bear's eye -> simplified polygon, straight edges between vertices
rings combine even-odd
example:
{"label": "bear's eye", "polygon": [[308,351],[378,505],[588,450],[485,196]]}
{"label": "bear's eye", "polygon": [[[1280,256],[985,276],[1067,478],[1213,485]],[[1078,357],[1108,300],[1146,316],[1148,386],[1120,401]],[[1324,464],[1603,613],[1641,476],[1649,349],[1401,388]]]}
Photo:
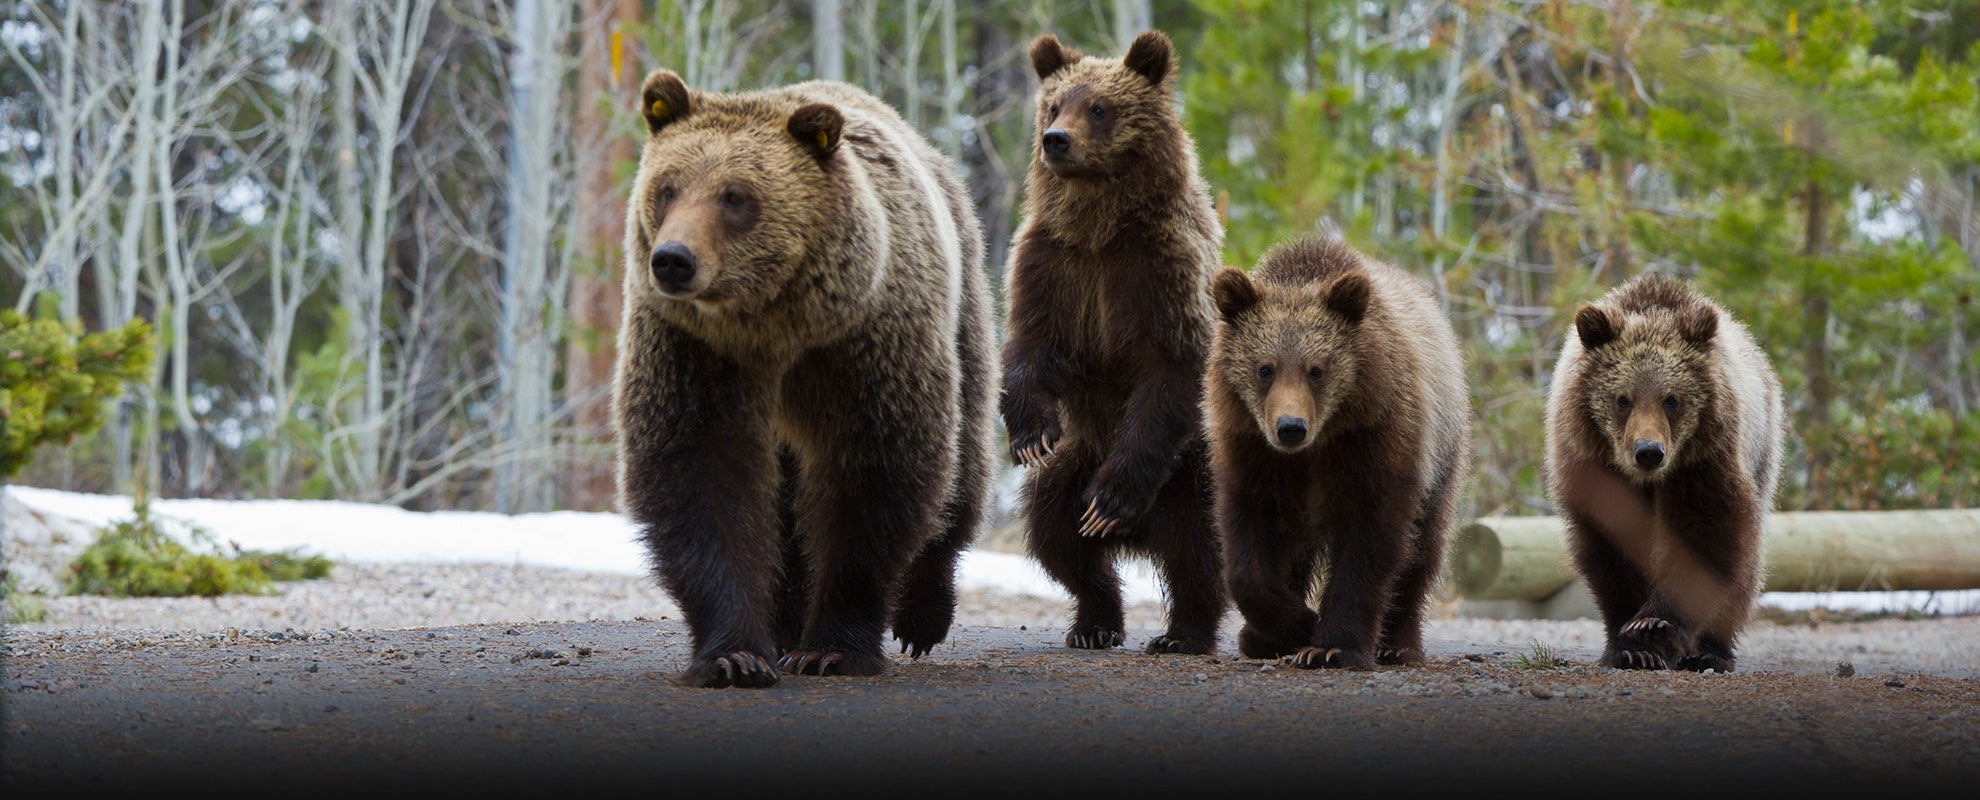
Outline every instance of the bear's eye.
{"label": "bear's eye", "polygon": [[1100,104],[1096,104],[1090,107],[1089,114],[1095,119],[1103,119],[1106,115],[1106,110]]}
{"label": "bear's eye", "polygon": [[1275,370],[1273,366],[1269,364],[1261,364],[1257,369],[1257,373],[1261,381],[1271,382],[1275,375]]}
{"label": "bear's eye", "polygon": [[1679,402],[1677,397],[1673,394],[1665,396],[1662,403],[1665,410],[1676,411]]}
{"label": "bear's eye", "polygon": [[1616,398],[1616,402],[1618,409],[1627,410],[1631,408],[1631,401],[1629,397],[1620,395]]}
{"label": "bear's eye", "polygon": [[677,198],[677,191],[671,186],[666,186],[661,189],[659,194],[660,198],[663,203],[671,203]]}
{"label": "bear's eye", "polygon": [[1055,103],[1050,106],[1049,115],[1051,118],[1055,118],[1059,115],[1060,109],[1060,104]]}
{"label": "bear's eye", "polygon": [[1308,370],[1307,375],[1308,380],[1318,382],[1323,376],[1323,371],[1321,367],[1317,366],[1313,366]]}
{"label": "bear's eye", "polygon": [[718,198],[718,202],[722,207],[731,209],[740,207],[744,204],[745,198],[738,192],[732,190],[726,191]]}

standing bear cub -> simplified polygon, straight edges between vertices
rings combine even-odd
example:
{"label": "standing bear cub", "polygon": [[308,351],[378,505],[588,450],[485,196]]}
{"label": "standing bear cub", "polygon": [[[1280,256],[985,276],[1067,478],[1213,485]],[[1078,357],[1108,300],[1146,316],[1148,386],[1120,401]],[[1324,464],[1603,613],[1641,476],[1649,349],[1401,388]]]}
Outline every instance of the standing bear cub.
{"label": "standing bear cub", "polygon": [[947,160],[882,102],[849,85],[821,81],[734,95],[690,91],[675,73],[661,70],[644,79],[641,102],[648,130],[626,217],[624,305],[613,400],[621,507],[641,530],[657,578],[681,607],[695,648],[682,680],[700,686],[770,686],[782,672],[866,675],[885,671],[882,635],[889,623],[903,650],[918,658],[946,637],[955,609],[954,567],[982,521],[993,460],[994,343],[980,232],[970,199]]}
{"label": "standing bear cub", "polygon": [[1220,259],[1223,234],[1172,98],[1174,52],[1167,36],[1154,30],[1136,37],[1123,59],[1087,57],[1048,34],[1035,39],[1029,54],[1039,80],[1036,134],[1020,226],[1012,247],[1001,410],[1015,463],[1026,467],[1024,498],[1028,552],[1075,598],[1066,644],[1076,648],[1110,648],[1123,644],[1124,613],[1115,555],[1127,549],[1149,555],[1165,581],[1169,603],[1168,630],[1145,645],[1147,652],[1210,653],[1226,603],[1216,538],[1209,512],[1207,456],[1200,425],[1201,376],[1214,316],[1205,288]]}
{"label": "standing bear cub", "polygon": [[1767,359],[1741,323],[1686,282],[1646,272],[1579,309],[1558,361],[1548,399],[1547,466],[1549,491],[1566,524],[1572,556],[1603,617],[1606,639],[1602,665],[1628,669],[1733,670],[1735,639],[1744,626],[1762,581],[1762,524],[1773,505],[1785,432],[1780,384]]}
{"label": "standing bear cub", "polygon": [[[1209,362],[1205,406],[1214,464],[1217,521],[1223,540],[1231,595],[1246,622],[1238,638],[1240,653],[1253,659],[1292,656],[1296,666],[1368,669],[1376,664],[1420,664],[1424,605],[1438,578],[1471,454],[1469,397],[1460,343],[1428,285],[1400,269],[1363,256],[1337,239],[1304,238],[1280,245],[1264,257],[1254,277],[1231,267],[1218,272],[1212,289],[1221,318]],[[1320,586],[1318,614],[1307,602],[1317,582]]]}

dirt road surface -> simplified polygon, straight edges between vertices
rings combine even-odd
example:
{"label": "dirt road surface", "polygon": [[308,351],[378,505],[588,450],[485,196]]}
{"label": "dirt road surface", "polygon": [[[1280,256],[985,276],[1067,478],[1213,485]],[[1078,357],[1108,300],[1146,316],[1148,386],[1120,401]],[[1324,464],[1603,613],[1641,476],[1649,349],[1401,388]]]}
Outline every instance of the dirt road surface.
{"label": "dirt road surface", "polygon": [[[1561,668],[1535,668],[1531,653],[1432,635],[1429,666],[1360,672],[1314,671],[1235,656],[1228,629],[1221,657],[1065,650],[1057,629],[964,626],[930,655],[875,678],[788,677],[770,690],[703,690],[674,685],[689,639],[678,620],[628,620],[376,630],[190,633],[10,631],[6,634],[0,784],[15,799],[65,792],[181,789],[226,794],[425,789],[523,795],[632,789],[674,797],[679,789],[732,794],[994,796],[1289,791],[1310,795],[1452,791],[1612,797],[1761,791],[1767,796],[1967,791],[1980,784],[1980,681],[1971,665],[1913,673],[1878,665],[1841,677],[1830,667],[1756,665],[1728,675],[1624,672],[1593,667],[1594,651],[1571,647]],[[1980,637],[1980,620],[1967,617],[1905,622],[1914,637]]]}

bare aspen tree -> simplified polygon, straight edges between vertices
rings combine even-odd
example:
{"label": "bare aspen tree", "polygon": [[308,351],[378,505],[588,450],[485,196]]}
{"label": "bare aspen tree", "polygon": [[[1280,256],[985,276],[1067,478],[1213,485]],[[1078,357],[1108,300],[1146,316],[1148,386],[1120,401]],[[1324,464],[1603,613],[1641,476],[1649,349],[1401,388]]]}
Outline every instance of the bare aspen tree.
{"label": "bare aspen tree", "polygon": [[504,437],[521,456],[505,460],[498,470],[494,500],[499,511],[547,510],[555,500],[556,472],[551,461],[552,385],[564,306],[565,261],[551,252],[553,227],[560,230],[570,207],[560,185],[558,152],[565,113],[563,79],[569,69],[569,58],[562,53],[575,11],[572,0],[518,0],[510,32],[515,53],[510,64],[510,133],[507,184],[509,215],[504,237],[502,324],[499,333],[498,387],[504,398]]}
{"label": "bare aspen tree", "polygon": [[1124,52],[1139,34],[1154,27],[1152,4],[1151,0],[1113,0],[1113,12],[1112,16],[1114,45],[1113,52]]}
{"label": "bare aspen tree", "polygon": [[842,14],[843,10],[839,0],[813,0],[812,4],[814,28],[813,33],[813,54],[814,76],[820,79],[839,81],[845,80],[845,47]]}

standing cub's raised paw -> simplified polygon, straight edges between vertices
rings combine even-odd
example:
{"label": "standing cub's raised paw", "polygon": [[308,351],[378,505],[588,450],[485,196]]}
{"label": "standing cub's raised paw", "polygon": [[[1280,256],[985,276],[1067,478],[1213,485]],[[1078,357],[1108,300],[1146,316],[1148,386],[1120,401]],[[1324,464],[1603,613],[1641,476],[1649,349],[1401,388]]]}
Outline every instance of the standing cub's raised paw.
{"label": "standing cub's raised paw", "polygon": [[767,659],[749,651],[737,651],[695,659],[680,677],[680,682],[685,685],[706,688],[763,688],[775,685],[779,679],[778,672]]}

